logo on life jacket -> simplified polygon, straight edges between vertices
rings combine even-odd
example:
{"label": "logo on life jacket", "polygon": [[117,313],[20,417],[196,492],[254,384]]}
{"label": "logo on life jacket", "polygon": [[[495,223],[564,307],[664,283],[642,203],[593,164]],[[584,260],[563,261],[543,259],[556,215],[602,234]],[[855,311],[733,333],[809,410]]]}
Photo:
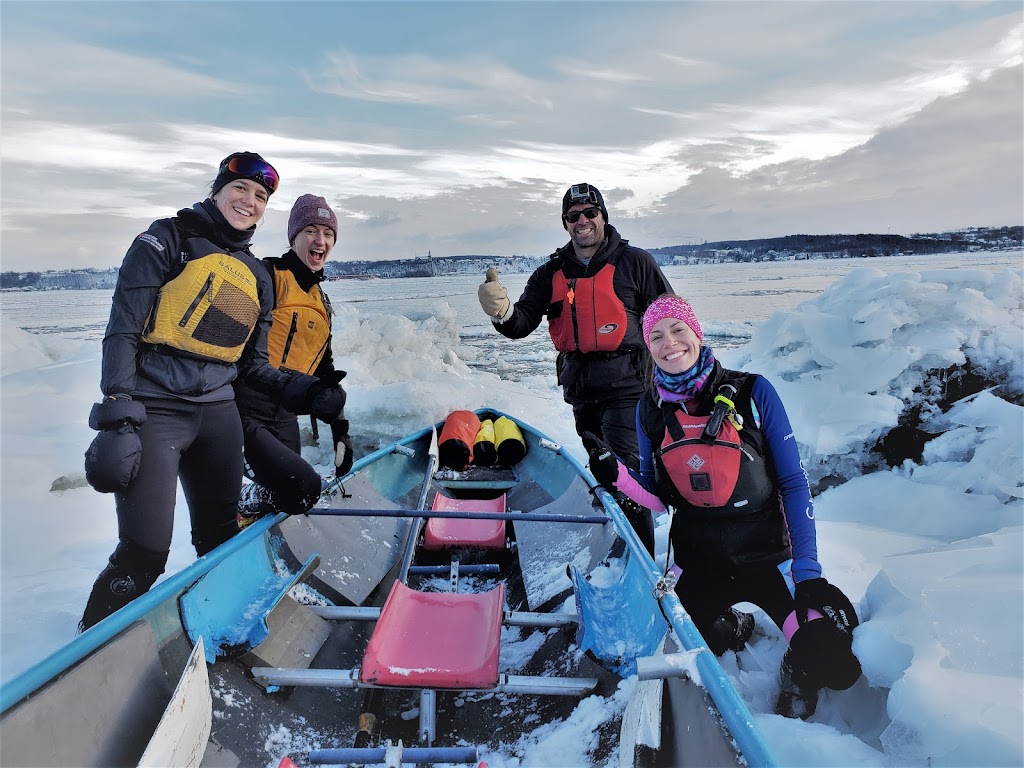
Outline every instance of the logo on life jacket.
{"label": "logo on life jacket", "polygon": [[613,333],[619,328],[618,324],[614,323],[607,323],[599,328],[596,332],[601,335]]}

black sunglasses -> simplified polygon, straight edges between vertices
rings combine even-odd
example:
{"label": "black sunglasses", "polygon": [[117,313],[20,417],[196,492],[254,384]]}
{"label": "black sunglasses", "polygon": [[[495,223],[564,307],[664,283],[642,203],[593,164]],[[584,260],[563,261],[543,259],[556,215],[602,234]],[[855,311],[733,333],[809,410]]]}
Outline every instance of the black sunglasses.
{"label": "black sunglasses", "polygon": [[587,219],[592,220],[596,218],[601,212],[600,208],[594,207],[589,207],[582,210],[571,211],[563,215],[563,217],[567,223],[573,224],[577,223],[581,216],[585,216]]}

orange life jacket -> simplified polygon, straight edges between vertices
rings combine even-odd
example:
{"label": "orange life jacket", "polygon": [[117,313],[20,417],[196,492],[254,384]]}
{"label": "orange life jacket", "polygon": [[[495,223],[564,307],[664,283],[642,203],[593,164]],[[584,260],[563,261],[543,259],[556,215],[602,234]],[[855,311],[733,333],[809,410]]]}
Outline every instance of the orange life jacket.
{"label": "orange life jacket", "polygon": [[273,310],[273,321],[267,340],[269,362],[276,367],[307,374],[314,373],[324,355],[331,332],[330,313],[319,285],[314,285],[308,293],[300,287],[292,271],[288,269],[271,269],[275,288],[275,306]]}

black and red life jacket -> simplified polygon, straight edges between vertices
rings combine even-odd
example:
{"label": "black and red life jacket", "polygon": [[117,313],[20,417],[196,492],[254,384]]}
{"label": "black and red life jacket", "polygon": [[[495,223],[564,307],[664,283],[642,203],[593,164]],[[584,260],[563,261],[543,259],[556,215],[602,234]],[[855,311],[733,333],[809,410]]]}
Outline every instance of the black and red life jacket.
{"label": "black and red life jacket", "polygon": [[[763,449],[763,435],[756,425],[749,403],[755,377],[741,374],[741,378],[725,378],[717,382],[716,398],[725,397],[723,406],[702,415],[687,414],[677,403],[663,402],[660,407],[665,427],[664,437],[655,454],[659,468],[659,483],[673,498],[675,507],[681,501],[699,513],[721,517],[745,516],[756,512],[777,497]],[[709,431],[709,423],[716,423],[718,428]]]}
{"label": "black and red life jacket", "polygon": [[613,352],[618,350],[627,332],[628,318],[626,309],[621,299],[614,291],[613,284],[617,261],[617,253],[591,277],[567,278],[563,270],[555,271],[552,280],[552,292],[548,316],[549,333],[556,349],[560,352]]}

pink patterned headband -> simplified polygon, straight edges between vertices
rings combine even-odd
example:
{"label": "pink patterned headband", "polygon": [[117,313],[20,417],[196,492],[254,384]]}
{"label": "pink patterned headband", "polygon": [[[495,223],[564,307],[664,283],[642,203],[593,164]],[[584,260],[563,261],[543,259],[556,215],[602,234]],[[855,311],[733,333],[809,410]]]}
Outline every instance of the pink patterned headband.
{"label": "pink patterned headband", "polygon": [[700,341],[703,341],[703,332],[695,314],[690,304],[680,297],[669,295],[663,295],[654,301],[647,309],[643,317],[642,326],[645,343],[650,347],[650,333],[655,324],[665,318],[673,318],[681,320],[690,327]]}

